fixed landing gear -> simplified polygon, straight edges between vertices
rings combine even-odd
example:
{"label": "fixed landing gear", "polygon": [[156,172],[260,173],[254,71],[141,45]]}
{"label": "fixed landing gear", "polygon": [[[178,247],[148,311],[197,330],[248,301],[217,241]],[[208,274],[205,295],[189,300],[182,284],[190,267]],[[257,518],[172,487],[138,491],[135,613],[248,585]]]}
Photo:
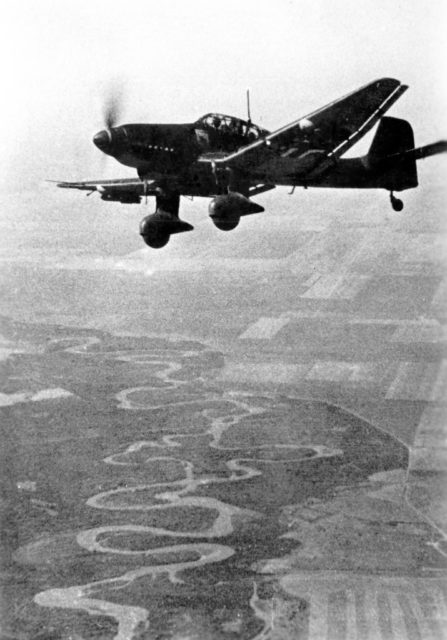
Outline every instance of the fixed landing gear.
{"label": "fixed landing gear", "polygon": [[145,242],[149,247],[158,249],[164,247],[169,241],[171,235],[177,233],[189,231],[193,229],[192,225],[184,221],[179,219],[178,214],[179,208],[180,196],[178,192],[164,192],[160,191],[156,196],[156,210],[154,213],[144,217],[140,224],[140,234]]}
{"label": "fixed landing gear", "polygon": [[394,196],[393,192],[390,192],[390,199],[391,205],[394,211],[399,212],[403,210],[404,206],[404,205],[403,201],[399,199]]}

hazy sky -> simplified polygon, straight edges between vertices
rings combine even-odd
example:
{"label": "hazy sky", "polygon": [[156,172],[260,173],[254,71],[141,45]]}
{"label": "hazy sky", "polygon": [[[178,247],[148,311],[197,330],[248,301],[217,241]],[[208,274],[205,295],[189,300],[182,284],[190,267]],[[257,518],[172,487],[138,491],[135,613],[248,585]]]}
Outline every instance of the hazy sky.
{"label": "hazy sky", "polygon": [[0,58],[3,64],[2,82],[0,170],[10,185],[27,183],[35,188],[43,178],[83,179],[134,174],[111,159],[101,163],[100,153],[91,143],[92,134],[101,128],[101,100],[111,83],[122,82],[126,98],[122,121],[191,121],[210,110],[245,116],[245,89],[251,88],[253,120],[272,130],[375,78],[391,75],[409,84],[410,89],[393,108],[392,114],[411,119],[419,144],[447,136],[446,91],[444,79],[446,4],[444,0],[225,0],[134,1],[88,0],[16,0],[2,3],[2,23],[0,27]]}

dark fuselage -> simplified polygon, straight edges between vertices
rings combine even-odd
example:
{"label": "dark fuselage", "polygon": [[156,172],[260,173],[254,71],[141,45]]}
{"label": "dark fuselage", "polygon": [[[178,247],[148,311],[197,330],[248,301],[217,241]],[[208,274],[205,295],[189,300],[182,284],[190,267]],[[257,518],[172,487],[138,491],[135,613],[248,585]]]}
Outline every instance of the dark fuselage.
{"label": "dark fuselage", "polygon": [[[105,153],[112,156],[122,164],[136,169],[141,180],[162,180],[183,195],[211,197],[226,190],[228,177],[223,170],[221,177],[212,160],[226,156],[268,135],[268,131],[240,119],[218,114],[208,114],[194,123],[174,124],[126,124],[99,132],[93,139],[96,146]],[[396,162],[392,169],[385,163],[372,163],[368,155],[358,158],[342,159],[322,173],[313,177],[309,173],[312,163],[318,164],[319,152],[308,151],[295,165],[290,157],[278,158],[277,162],[254,166],[246,177],[240,175],[237,190],[247,193],[250,186],[262,183],[290,186],[341,188],[392,188],[397,191],[417,186],[417,176],[410,166],[405,172]]]}
{"label": "dark fuselage", "polygon": [[234,117],[217,114],[208,114],[194,123],[176,124],[127,124],[101,131],[93,139],[96,146],[105,153],[112,156],[124,165],[135,168],[142,179],[176,178],[180,183],[193,182],[190,195],[209,195],[210,188],[215,190],[215,180],[212,176],[210,162],[198,162],[200,157],[215,154],[224,156],[249,144],[269,132],[247,122]]}

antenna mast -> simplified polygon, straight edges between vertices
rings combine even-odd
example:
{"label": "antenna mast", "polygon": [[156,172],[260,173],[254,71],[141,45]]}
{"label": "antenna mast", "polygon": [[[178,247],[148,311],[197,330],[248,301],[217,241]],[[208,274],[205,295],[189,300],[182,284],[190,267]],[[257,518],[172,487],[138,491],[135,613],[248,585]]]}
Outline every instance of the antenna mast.
{"label": "antenna mast", "polygon": [[251,126],[252,120],[251,122],[250,104],[250,92],[248,88],[246,92],[247,102],[247,108],[248,118],[248,122]]}

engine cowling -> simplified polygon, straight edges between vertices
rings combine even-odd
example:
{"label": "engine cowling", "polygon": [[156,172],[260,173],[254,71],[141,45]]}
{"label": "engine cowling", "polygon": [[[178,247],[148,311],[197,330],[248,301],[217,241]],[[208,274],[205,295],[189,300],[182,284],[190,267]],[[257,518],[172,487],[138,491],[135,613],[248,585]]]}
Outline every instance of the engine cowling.
{"label": "engine cowling", "polygon": [[193,226],[173,215],[163,212],[156,212],[143,218],[140,224],[140,234],[146,244],[152,248],[162,248],[167,244],[172,234],[193,230]]}
{"label": "engine cowling", "polygon": [[264,211],[263,207],[251,201],[239,192],[230,192],[229,193],[216,196],[209,204],[209,214],[215,226],[221,230],[226,231],[232,230],[237,227],[242,216]]}

